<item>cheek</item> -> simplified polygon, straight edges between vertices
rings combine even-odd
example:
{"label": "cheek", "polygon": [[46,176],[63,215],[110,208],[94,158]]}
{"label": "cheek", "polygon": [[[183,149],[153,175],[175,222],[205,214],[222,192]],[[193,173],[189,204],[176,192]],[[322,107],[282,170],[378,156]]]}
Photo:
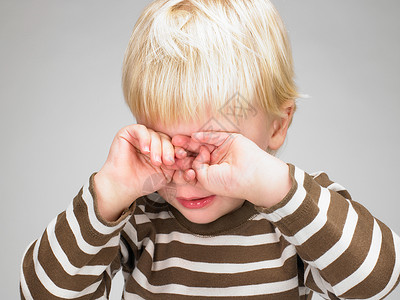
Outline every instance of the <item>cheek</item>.
{"label": "cheek", "polygon": [[164,187],[157,191],[159,195],[169,203],[175,199],[176,195],[176,189],[172,187]]}
{"label": "cheek", "polygon": [[262,149],[266,151],[269,146],[271,136],[270,135],[270,130],[269,130],[266,125],[265,127],[261,127],[260,129],[256,131],[255,138],[255,143]]}
{"label": "cheek", "polygon": [[260,148],[265,151],[268,148],[270,139],[270,134],[269,125],[268,123],[267,125],[265,120],[256,122],[256,120],[250,120],[249,124],[247,124],[241,128],[241,133],[246,137],[252,141]]}
{"label": "cheek", "polygon": [[259,130],[261,131],[256,131],[252,132],[249,136],[245,136],[254,142],[258,147],[265,151],[267,150],[269,143],[269,137],[266,130]]}
{"label": "cheek", "polygon": [[264,140],[260,140],[259,144],[258,142],[257,144],[262,150],[267,151],[269,143],[269,139],[262,139]]}

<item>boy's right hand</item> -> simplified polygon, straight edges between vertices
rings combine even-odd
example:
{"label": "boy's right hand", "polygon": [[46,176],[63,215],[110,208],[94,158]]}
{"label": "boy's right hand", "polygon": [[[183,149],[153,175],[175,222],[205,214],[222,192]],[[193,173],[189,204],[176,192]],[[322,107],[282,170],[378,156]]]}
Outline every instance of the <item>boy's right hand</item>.
{"label": "boy's right hand", "polygon": [[187,155],[183,149],[172,145],[170,137],[163,133],[157,132],[140,124],[132,124],[121,129],[116,135],[110,148],[109,154],[105,163],[101,169],[94,177],[94,189],[96,194],[98,211],[103,218],[108,221],[113,221],[117,220],[123,211],[127,208],[138,198],[142,196],[158,190],[171,181],[173,175],[175,171],[175,153],[179,159],[183,158]]}

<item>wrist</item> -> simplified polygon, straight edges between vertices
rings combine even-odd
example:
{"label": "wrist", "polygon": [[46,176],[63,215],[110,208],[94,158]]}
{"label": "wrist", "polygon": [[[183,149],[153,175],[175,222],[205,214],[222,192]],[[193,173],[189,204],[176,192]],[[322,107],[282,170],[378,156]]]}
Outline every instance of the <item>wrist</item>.
{"label": "wrist", "polygon": [[290,176],[289,167],[286,163],[275,157],[265,152],[258,164],[254,178],[254,186],[252,190],[253,192],[249,200],[251,202],[257,206],[269,208],[281,202],[290,191],[293,183]]}
{"label": "wrist", "polygon": [[94,185],[95,199],[97,211],[102,218],[108,222],[112,222],[118,220],[122,213],[131,203],[133,199],[137,199],[138,197],[134,198],[130,198],[130,203],[127,206],[128,201],[124,201],[123,195],[120,195],[120,190],[114,182],[105,174],[100,171],[94,176],[93,181]]}

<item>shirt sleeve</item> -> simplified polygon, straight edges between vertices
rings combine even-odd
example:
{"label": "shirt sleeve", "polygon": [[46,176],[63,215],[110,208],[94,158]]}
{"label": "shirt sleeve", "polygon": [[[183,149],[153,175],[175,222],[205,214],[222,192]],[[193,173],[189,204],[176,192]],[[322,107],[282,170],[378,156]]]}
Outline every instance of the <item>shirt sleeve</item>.
{"label": "shirt sleeve", "polygon": [[293,184],[291,190],[282,201],[269,209],[257,208],[281,233],[286,240],[295,246],[298,254],[304,263],[304,280],[306,286],[326,299],[382,299],[392,291],[399,282],[400,266],[400,238],[382,222],[371,215],[369,211],[359,203],[352,200],[347,190],[340,185],[330,180],[324,172],[309,175],[294,165],[289,164],[290,174]]}
{"label": "shirt sleeve", "polygon": [[125,210],[117,221],[111,223],[103,220],[97,210],[93,182],[94,173],[90,177],[88,181],[81,189],[68,208],[51,221],[40,238],[33,242],[27,249],[22,260],[20,278],[20,291],[21,299],[57,299],[61,298],[74,299],[82,297],[93,299],[108,297],[110,291],[112,278],[121,267],[122,254],[120,249],[122,241],[120,239],[121,231],[128,220],[134,208],[134,203],[129,209]]}

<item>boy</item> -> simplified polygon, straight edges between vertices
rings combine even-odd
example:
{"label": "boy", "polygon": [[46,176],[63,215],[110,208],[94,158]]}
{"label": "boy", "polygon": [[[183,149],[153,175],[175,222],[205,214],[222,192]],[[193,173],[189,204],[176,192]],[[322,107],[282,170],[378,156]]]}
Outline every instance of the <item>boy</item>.
{"label": "boy", "polygon": [[353,201],[345,189],[332,181],[323,173],[309,175],[293,165],[285,163],[272,155],[283,144],[296,107],[295,99],[299,97],[295,85],[289,42],[279,16],[269,1],[261,0],[177,1],[159,0],[148,6],[136,24],[124,61],[123,84],[125,98],[138,123],[125,127],[118,132],[110,148],[109,156],[100,171],[92,175],[68,208],[50,223],[43,235],[28,248],[23,260],[21,276],[21,297],[25,299],[95,299],[108,297],[112,278],[121,267],[125,278],[124,299],[228,299],[239,297],[254,299],[310,299],[318,295],[325,299],[354,298],[382,299],[398,284],[400,269],[400,238],[358,203]]}

